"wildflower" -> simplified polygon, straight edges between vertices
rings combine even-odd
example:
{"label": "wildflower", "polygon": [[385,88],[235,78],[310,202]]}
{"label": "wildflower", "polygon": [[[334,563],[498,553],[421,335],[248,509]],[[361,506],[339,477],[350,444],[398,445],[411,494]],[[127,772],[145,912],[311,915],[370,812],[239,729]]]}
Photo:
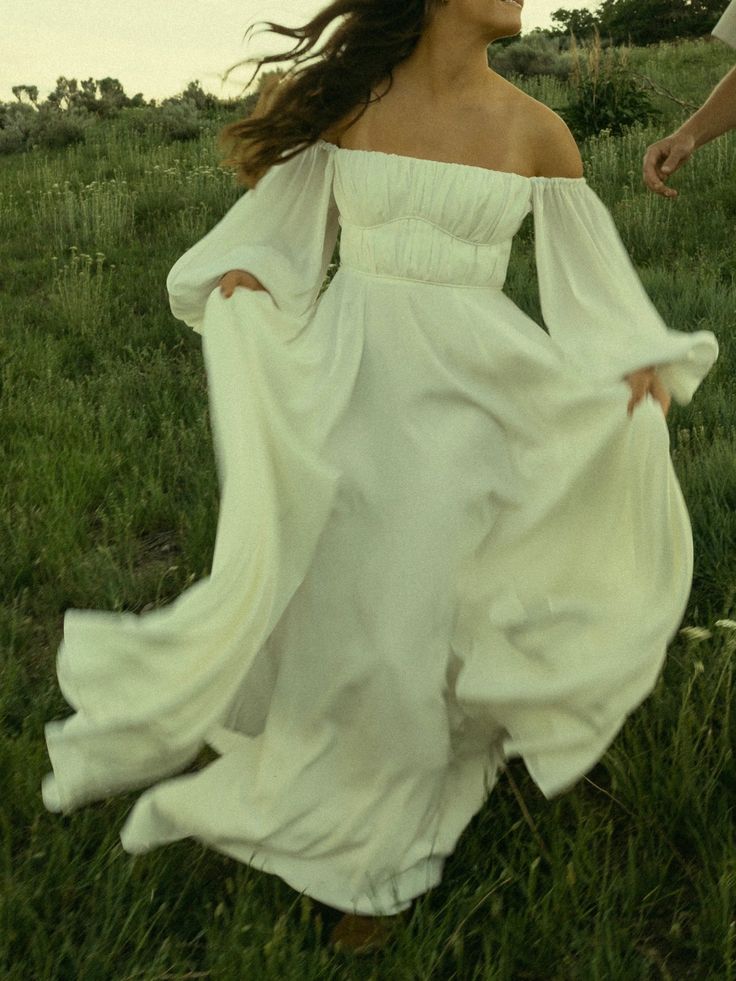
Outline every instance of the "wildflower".
{"label": "wildflower", "polygon": [[736,621],[729,619],[723,619],[715,621],[715,626],[721,627],[732,630],[736,630]]}
{"label": "wildflower", "polygon": [[690,639],[695,640],[700,640],[709,639],[712,635],[710,631],[706,628],[695,626],[688,626],[680,629],[679,633],[684,635]]}

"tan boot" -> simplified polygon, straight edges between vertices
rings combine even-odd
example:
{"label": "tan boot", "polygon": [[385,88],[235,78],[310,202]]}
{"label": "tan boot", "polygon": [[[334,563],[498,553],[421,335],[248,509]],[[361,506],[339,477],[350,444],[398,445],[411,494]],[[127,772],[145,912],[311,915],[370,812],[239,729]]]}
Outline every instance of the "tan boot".
{"label": "tan boot", "polygon": [[396,922],[402,918],[402,914],[391,916],[366,916],[350,914],[345,914],[334,927],[330,935],[330,943],[338,950],[342,949],[358,954],[367,954],[383,948],[392,936],[392,929]]}

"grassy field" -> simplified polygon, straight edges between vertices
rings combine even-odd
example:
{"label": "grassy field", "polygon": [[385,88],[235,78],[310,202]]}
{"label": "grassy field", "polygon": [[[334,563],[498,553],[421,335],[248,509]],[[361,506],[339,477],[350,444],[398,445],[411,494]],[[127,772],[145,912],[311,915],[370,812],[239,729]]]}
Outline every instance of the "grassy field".
{"label": "grassy field", "polygon": [[[43,810],[40,779],[49,768],[42,724],[70,712],[56,685],[54,659],[66,607],[140,611],[169,601],[209,571],[217,514],[217,487],[200,338],[169,314],[165,277],[174,261],[218,220],[239,194],[231,176],[217,169],[212,134],[184,145],[153,146],[115,121],[96,130],[84,148],[0,159],[0,291],[2,504],[0,746],[0,978],[4,981],[143,981],[186,978],[310,981],[333,979],[483,979],[487,981],[734,981],[736,977],[736,848],[733,835],[734,793],[733,651],[736,646],[736,403],[734,399],[734,245],[736,138],[731,134],[702,149],[672,182],[682,196],[672,203],[645,192],[639,176],[644,147],[685,118],[679,105],[657,96],[666,118],[655,127],[588,141],[582,148],[589,181],[611,208],[651,297],[671,327],[713,330],[721,346],[720,359],[689,407],[672,406],[668,419],[673,459],[691,513],[697,558],[689,607],[657,688],[592,772],[568,794],[547,803],[516,761],[465,833],[439,887],[418,900],[394,947],[368,962],[329,952],[313,904],[280,881],[187,840],[134,859],[121,850],[117,833],[137,794],[111,799],[62,818]],[[726,45],[698,43],[632,52],[632,64],[662,87],[698,104],[734,60]],[[523,309],[539,317],[529,217],[515,243],[507,290]],[[567,98],[564,84],[531,80],[520,85],[557,108]]]}

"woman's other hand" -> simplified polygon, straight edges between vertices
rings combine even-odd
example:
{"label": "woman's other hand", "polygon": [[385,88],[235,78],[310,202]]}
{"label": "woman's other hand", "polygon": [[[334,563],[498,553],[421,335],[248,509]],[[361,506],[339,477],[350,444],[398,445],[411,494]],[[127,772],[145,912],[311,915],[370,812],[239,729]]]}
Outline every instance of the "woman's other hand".
{"label": "woman's other hand", "polygon": [[693,136],[686,133],[677,132],[649,146],[646,151],[643,163],[643,179],[649,189],[665,197],[675,198],[679,193],[674,189],[667,187],[664,182],[684,163],[689,159],[695,149],[695,140]]}
{"label": "woman's other hand", "polygon": [[246,271],[240,270],[231,270],[222,276],[219,282],[220,289],[225,298],[230,297],[237,286],[242,286],[248,289],[256,291],[264,291],[268,292],[262,284],[253,275]]}
{"label": "woman's other hand", "polygon": [[650,392],[655,399],[659,402],[666,418],[671,402],[671,397],[657,374],[655,366],[651,366],[624,376],[632,391],[632,396],[628,404],[627,411],[631,417],[634,407]]}

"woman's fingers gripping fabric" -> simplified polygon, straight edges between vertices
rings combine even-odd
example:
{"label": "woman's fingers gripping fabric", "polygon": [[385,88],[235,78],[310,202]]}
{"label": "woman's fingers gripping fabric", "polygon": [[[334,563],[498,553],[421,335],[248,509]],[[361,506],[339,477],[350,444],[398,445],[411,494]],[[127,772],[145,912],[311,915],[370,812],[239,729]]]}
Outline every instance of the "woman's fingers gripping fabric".
{"label": "woman's fingers gripping fabric", "polygon": [[333,194],[334,154],[325,143],[310,146],[285,163],[272,167],[255,188],[241,195],[213,228],[178,259],[168,274],[166,282],[172,314],[201,334],[207,299],[223,275],[233,270],[246,271],[256,278],[271,295],[278,309],[288,316],[300,318],[309,314],[317,300],[337,240],[338,213]]}
{"label": "woman's fingers gripping fabric", "polygon": [[649,365],[656,365],[662,384],[679,404],[686,405],[718,356],[718,343],[711,331],[699,330],[688,332],[668,328],[647,294],[608,209],[584,179],[552,179],[532,178],[535,247],[542,312],[551,337],[569,362],[588,377],[605,384]]}
{"label": "woman's fingers gripping fabric", "polygon": [[242,270],[232,270],[225,274],[220,281],[220,289],[222,294],[226,297],[230,297],[237,286],[241,286],[254,291],[266,291],[264,286],[258,279],[247,272]]}

